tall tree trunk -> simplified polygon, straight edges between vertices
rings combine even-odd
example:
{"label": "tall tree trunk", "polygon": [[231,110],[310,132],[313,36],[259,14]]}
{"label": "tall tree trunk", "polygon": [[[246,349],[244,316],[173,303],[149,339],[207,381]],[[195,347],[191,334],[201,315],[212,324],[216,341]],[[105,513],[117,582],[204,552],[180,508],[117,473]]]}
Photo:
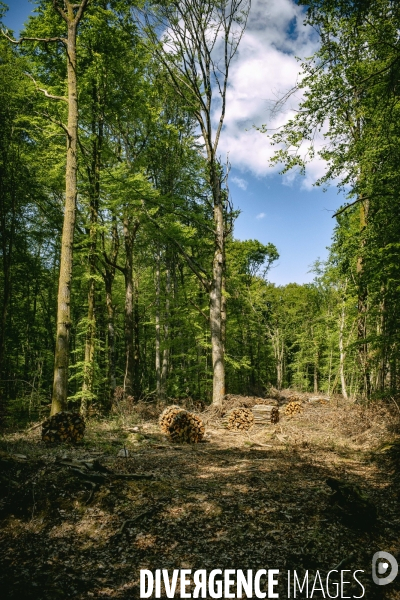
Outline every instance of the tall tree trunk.
{"label": "tall tree trunk", "polygon": [[95,279],[92,277],[89,282],[88,299],[87,329],[85,342],[84,365],[81,405],[80,409],[81,413],[84,417],[87,415],[88,408],[93,396],[94,368],[95,342],[95,329],[96,325],[95,320]]}
{"label": "tall tree trunk", "polygon": [[[86,416],[89,404],[93,398],[94,372],[95,342],[96,325],[95,318],[96,271],[97,249],[97,231],[98,215],[100,195],[100,182],[101,156],[103,136],[103,128],[101,120],[97,123],[94,117],[92,125],[92,163],[88,171],[90,186],[90,207],[89,252],[88,262],[89,266],[88,313],[87,316],[87,329],[85,342],[84,371],[82,389],[81,412],[83,416]],[[96,90],[96,86],[94,86],[93,93],[93,105],[96,106],[98,100]]]}
{"label": "tall tree trunk", "polygon": [[169,350],[168,346],[169,334],[170,301],[170,293],[171,289],[170,278],[170,269],[168,264],[166,271],[166,291],[165,306],[164,329],[164,345],[162,362],[161,377],[161,397],[165,399],[166,393],[167,380],[169,361]]}
{"label": "tall tree trunk", "polygon": [[217,166],[214,159],[210,166],[211,170],[212,184],[214,204],[214,233],[215,239],[214,254],[212,270],[212,279],[210,289],[210,323],[212,354],[213,376],[213,396],[212,403],[217,406],[221,406],[225,393],[225,371],[224,350],[222,336],[222,299],[225,249],[224,246],[225,238],[224,225],[223,204],[221,195],[220,182],[217,171]]}
{"label": "tall tree trunk", "polygon": [[133,223],[131,217],[125,216],[123,222],[123,227],[125,251],[125,264],[124,268],[125,288],[125,318],[124,327],[125,349],[126,361],[124,381],[124,392],[126,396],[135,394],[134,393],[135,366],[133,340],[134,334],[134,294],[133,271],[133,247],[136,234],[139,224],[137,220]]}
{"label": "tall tree trunk", "polygon": [[66,189],[63,227],[62,234],[57,309],[57,320],[51,416],[66,408],[68,389],[69,341],[71,322],[71,314],[70,305],[74,233],[76,213],[77,183],[77,150],[78,128],[78,100],[76,42],[78,25],[89,0],[82,0],[80,4],[71,4],[70,0],[64,0],[65,11],[58,6],[54,0],[53,4],[54,8],[64,20],[67,26],[67,74],[68,96],[67,146],[66,167]]}
{"label": "tall tree trunk", "polygon": [[133,282],[133,324],[134,341],[133,346],[134,351],[133,356],[133,395],[136,401],[138,401],[141,395],[141,391],[140,352],[140,323],[139,300],[139,286],[138,275],[137,272]]}
{"label": "tall tree trunk", "polygon": [[317,393],[319,388],[318,368],[318,366],[319,358],[318,353],[315,358],[314,365],[314,383],[313,390],[314,388],[314,393]]}
{"label": "tall tree trunk", "polygon": [[343,298],[341,317],[340,321],[339,334],[339,346],[340,360],[339,367],[341,384],[342,394],[347,401],[348,397],[346,384],[345,377],[345,371],[344,367],[345,361],[344,339],[343,338],[344,334],[345,320],[345,301]]}
{"label": "tall tree trunk", "polygon": [[103,275],[105,284],[107,315],[107,336],[108,358],[108,364],[107,375],[109,391],[109,405],[111,406],[116,384],[115,344],[115,334],[114,313],[115,313],[112,294],[112,290],[115,277],[115,267],[117,260],[119,249],[119,241],[116,217],[112,215],[112,241],[110,257],[105,254],[105,247],[103,251],[105,258],[105,270]]}
{"label": "tall tree trunk", "polygon": [[77,24],[74,18],[71,23],[68,16],[67,72],[68,80],[68,121],[66,173],[66,188],[64,218],[62,234],[59,281],[58,290],[56,342],[51,415],[65,409],[67,404],[69,352],[69,341],[71,322],[71,313],[70,306],[72,271],[74,230],[75,226],[77,190],[77,144],[78,122],[78,102],[76,64],[76,44]]}
{"label": "tall tree trunk", "polygon": [[156,391],[157,399],[160,400],[161,398],[161,360],[160,337],[161,335],[160,318],[160,252],[158,248],[156,259],[156,271],[155,275],[156,301],[155,330],[155,358],[156,380]]}
{"label": "tall tree trunk", "polygon": [[[16,213],[15,210],[15,201],[14,194],[12,193],[11,224],[7,222],[6,213],[6,209],[3,202],[0,210],[1,228],[2,250],[3,274],[3,288],[0,324],[0,425],[4,418],[6,410],[6,394],[2,388],[1,381],[5,372],[4,360],[6,348],[6,339],[7,319],[11,297],[11,272],[13,248],[14,244],[15,222]],[[4,198],[4,194],[0,197]]]}
{"label": "tall tree trunk", "polygon": [[[367,310],[368,292],[364,276],[364,267],[362,254],[360,254],[357,263],[358,287],[358,317],[357,324],[358,346],[358,353],[363,379],[363,394],[367,399],[370,395],[370,377],[368,359],[367,327]],[[360,231],[362,236],[361,249],[365,247],[366,242],[364,232],[367,224],[368,208],[368,200],[360,201]]]}

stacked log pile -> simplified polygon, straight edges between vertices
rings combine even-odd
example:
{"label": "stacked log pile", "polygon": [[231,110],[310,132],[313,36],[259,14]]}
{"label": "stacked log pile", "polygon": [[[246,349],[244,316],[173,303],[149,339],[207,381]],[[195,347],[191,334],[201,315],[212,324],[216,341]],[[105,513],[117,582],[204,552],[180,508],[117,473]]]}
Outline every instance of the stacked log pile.
{"label": "stacked log pile", "polygon": [[42,441],[48,444],[53,444],[63,442],[77,443],[84,438],[85,424],[83,417],[78,413],[63,411],[48,418],[42,425]]}
{"label": "stacked log pile", "polygon": [[176,405],[171,405],[167,407],[161,414],[159,418],[159,424],[160,428],[163,433],[167,434],[169,433],[169,429],[175,417],[179,412],[185,410],[180,407]]}
{"label": "stacked log pile", "polygon": [[267,405],[261,404],[263,405],[255,405],[252,410],[254,418],[254,424],[261,424],[272,423],[274,424],[279,422],[279,410],[277,406],[271,405]]}
{"label": "stacked log pile", "polygon": [[172,441],[180,443],[197,443],[201,441],[204,436],[205,430],[204,424],[198,416],[175,405],[172,405],[164,410],[160,417],[159,422],[161,430],[171,437]]}
{"label": "stacked log pile", "polygon": [[292,416],[295,414],[301,413],[303,410],[301,403],[298,401],[290,401],[286,406],[284,411],[286,416]]}
{"label": "stacked log pile", "polygon": [[229,414],[227,427],[231,430],[240,431],[238,430],[246,431],[250,429],[254,424],[254,416],[251,409],[245,408],[238,408],[232,410]]}

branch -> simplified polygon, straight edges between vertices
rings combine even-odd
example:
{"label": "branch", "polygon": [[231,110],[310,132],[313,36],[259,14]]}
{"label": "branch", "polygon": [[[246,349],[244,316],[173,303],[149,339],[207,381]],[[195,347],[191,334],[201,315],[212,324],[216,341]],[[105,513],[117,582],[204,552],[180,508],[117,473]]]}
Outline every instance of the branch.
{"label": "branch", "polygon": [[341,209],[331,216],[334,218],[339,215],[346,211],[349,208],[361,201],[367,200],[370,198],[368,197],[359,197],[354,201]]}
{"label": "branch", "polygon": [[24,36],[17,40],[15,40],[8,35],[7,35],[6,31],[9,31],[7,30],[3,30],[2,28],[1,32],[6,39],[7,39],[12,43],[18,45],[25,41],[34,41],[47,43],[56,42],[60,42],[64,44],[65,45],[67,45],[67,40],[64,38],[59,37],[47,38],[28,37]]}
{"label": "branch", "polygon": [[68,105],[68,100],[66,97],[62,96],[58,96],[51,94],[46,90],[42,88],[39,87],[37,82],[36,81],[33,77],[33,76],[28,73],[24,74],[31,79],[35,85],[37,90],[42,92],[45,96],[46,97],[51,99],[60,100],[66,102]]}
{"label": "branch", "polygon": [[210,318],[210,316],[205,313],[204,312],[193,300],[186,298],[192,306],[196,308],[199,313],[204,317],[207,322],[209,322]]}
{"label": "branch", "polygon": [[66,125],[60,121],[54,118],[46,112],[44,112],[40,113],[35,111],[35,114],[44,117],[54,124],[55,124],[62,128],[68,137],[69,139],[70,135]]}
{"label": "branch", "polygon": [[81,0],[83,1],[79,4],[81,5],[72,5],[72,8],[78,8],[78,11],[75,17],[75,22],[77,25],[80,21],[86,8],[89,1],[90,0]]}

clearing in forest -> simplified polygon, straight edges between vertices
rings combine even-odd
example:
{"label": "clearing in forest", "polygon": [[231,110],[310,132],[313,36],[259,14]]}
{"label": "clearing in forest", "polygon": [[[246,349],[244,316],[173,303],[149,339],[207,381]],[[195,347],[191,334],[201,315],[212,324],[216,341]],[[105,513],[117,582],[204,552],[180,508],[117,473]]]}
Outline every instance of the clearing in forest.
{"label": "clearing in forest", "polygon": [[[226,429],[226,419],[205,411],[206,435],[204,442],[196,445],[174,445],[160,432],[157,419],[161,410],[151,405],[140,405],[132,416],[89,421],[83,445],[75,447],[64,445],[49,449],[40,441],[40,429],[3,435],[1,439],[0,470],[1,493],[0,584],[3,599],[111,598],[128,600],[139,598],[139,569],[254,569],[279,569],[283,575],[279,585],[279,597],[287,599],[286,573],[295,569],[300,576],[308,570],[311,581],[318,569],[323,580],[330,569],[365,570],[360,579],[366,589],[364,598],[400,599],[400,578],[385,587],[371,583],[371,561],[374,553],[384,549],[400,559],[399,460],[395,442],[398,425],[395,414],[387,406],[376,404],[367,409],[340,399],[310,402],[303,398],[302,411],[286,417],[281,407],[280,423],[254,426],[249,432],[232,432]],[[332,490],[325,482],[330,477],[347,486],[351,496],[339,503],[332,501]],[[344,588],[348,596],[360,596],[361,588],[353,583]],[[364,506],[377,508],[377,519],[369,518]],[[322,592],[315,591],[312,598],[324,598]],[[369,498],[365,502],[357,490]]]}

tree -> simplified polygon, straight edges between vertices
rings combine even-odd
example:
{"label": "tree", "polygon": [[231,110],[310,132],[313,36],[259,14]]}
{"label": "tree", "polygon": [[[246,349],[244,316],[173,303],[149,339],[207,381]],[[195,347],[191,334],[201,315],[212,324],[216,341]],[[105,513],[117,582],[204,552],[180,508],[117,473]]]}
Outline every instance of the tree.
{"label": "tree", "polygon": [[61,125],[66,132],[67,144],[65,180],[65,196],[64,219],[61,243],[60,268],[57,307],[57,325],[51,415],[66,408],[68,387],[69,341],[69,333],[71,325],[70,305],[74,235],[76,212],[77,186],[78,108],[77,58],[76,47],[78,26],[83,17],[88,1],[83,0],[78,4],[73,4],[68,0],[64,0],[63,8],[58,0],[52,0],[53,9],[65,23],[67,37],[62,37],[58,35],[43,38],[34,36],[24,36],[18,41],[13,40],[7,36],[13,43],[20,44],[26,42],[54,43],[60,44],[65,48],[67,71],[67,97],[54,95],[43,89],[38,87],[46,97],[68,103],[67,126]]}
{"label": "tree", "polygon": [[[199,275],[209,295],[210,303],[210,323],[213,371],[213,403],[219,406],[225,393],[225,368],[223,334],[224,311],[224,297],[223,282],[225,266],[225,241],[227,234],[224,216],[227,198],[223,188],[224,174],[218,155],[218,145],[225,117],[227,89],[230,65],[236,53],[245,28],[250,5],[248,0],[217,1],[213,0],[184,0],[176,4],[156,5],[151,16],[146,14],[147,32],[156,55],[168,71],[172,85],[196,117],[203,138],[208,168],[208,179],[212,197],[214,250],[211,273],[208,278]],[[214,128],[213,122],[215,109],[219,115]],[[160,41],[156,34],[160,29],[164,31]]]}

